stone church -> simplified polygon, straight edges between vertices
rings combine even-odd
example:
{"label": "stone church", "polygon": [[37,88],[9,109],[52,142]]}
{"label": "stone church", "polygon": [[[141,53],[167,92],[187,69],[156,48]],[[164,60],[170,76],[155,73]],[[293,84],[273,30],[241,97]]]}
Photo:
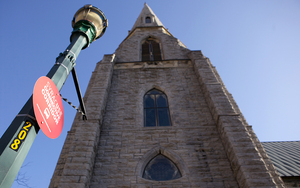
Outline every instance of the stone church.
{"label": "stone church", "polygon": [[83,120],[79,113],[75,118],[73,125],[67,136],[49,187],[79,188],[132,187],[140,188],[171,187],[200,187],[204,188],[255,187],[285,187],[283,182],[267,154],[252,129],[246,121],[232,96],[227,90],[218,73],[208,58],[203,55],[201,51],[191,51],[168,31],[146,3],[129,33],[113,54],[105,55],[102,60],[98,62],[92,75],[84,97],[88,116],[88,120]]}

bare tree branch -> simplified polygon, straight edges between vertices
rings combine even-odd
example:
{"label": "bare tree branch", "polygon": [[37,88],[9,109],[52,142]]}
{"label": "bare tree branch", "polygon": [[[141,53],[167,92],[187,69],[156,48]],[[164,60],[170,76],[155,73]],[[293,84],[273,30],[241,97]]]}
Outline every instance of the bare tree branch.
{"label": "bare tree branch", "polygon": [[[28,182],[30,179],[30,178],[26,176],[26,172],[24,173],[23,173],[19,171],[19,172],[15,180],[15,182],[19,185],[29,188],[31,188],[33,187],[29,186]],[[24,165],[23,164],[20,170],[25,167],[28,166],[29,166],[30,163],[28,163]]]}

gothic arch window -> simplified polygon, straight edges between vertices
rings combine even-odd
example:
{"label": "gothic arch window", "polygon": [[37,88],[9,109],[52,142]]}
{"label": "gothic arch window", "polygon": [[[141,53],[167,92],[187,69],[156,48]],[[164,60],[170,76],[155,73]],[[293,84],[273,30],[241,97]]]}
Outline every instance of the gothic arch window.
{"label": "gothic arch window", "polygon": [[142,45],[142,61],[157,61],[162,60],[161,56],[161,52],[159,43],[155,41],[152,37],[148,37],[148,38]]}
{"label": "gothic arch window", "polygon": [[177,166],[169,159],[163,155],[159,154],[149,161],[149,162],[146,166],[143,173],[143,178],[156,181],[164,181],[176,179],[180,178],[182,176]]}
{"label": "gothic arch window", "polygon": [[145,23],[151,23],[151,18],[149,16],[145,18]]}
{"label": "gothic arch window", "polygon": [[168,102],[167,97],[163,92],[156,89],[151,90],[145,94],[144,99],[144,125],[145,127],[166,126],[171,126],[171,122],[170,119]]}

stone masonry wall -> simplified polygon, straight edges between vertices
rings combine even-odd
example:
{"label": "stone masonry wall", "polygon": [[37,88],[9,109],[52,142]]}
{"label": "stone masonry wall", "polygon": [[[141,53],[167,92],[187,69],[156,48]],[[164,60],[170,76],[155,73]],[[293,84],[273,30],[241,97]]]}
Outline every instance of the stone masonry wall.
{"label": "stone masonry wall", "polygon": [[[162,61],[147,67],[149,68],[139,68],[138,63],[127,63],[128,68],[120,64],[116,64],[112,79],[112,83],[108,98],[107,105],[100,136],[93,174],[90,185],[91,188],[102,187],[222,187],[238,187],[232,170],[215,123],[203,94],[192,65],[190,61],[178,61],[173,63],[174,67],[164,67],[164,64],[172,64],[172,62],[166,62]],[[172,126],[168,127],[144,127],[143,118],[143,95],[152,88],[156,88],[162,91],[167,95],[169,104]],[[160,153],[170,158],[177,165],[183,176],[177,180],[165,181],[151,181],[142,178],[143,169],[150,159]]]}
{"label": "stone masonry wall", "polygon": [[128,62],[141,61],[141,45],[144,40],[150,36],[159,40],[162,54],[162,60],[175,59],[188,59],[188,55],[189,51],[178,39],[172,36],[162,27],[155,27],[153,28],[138,28],[122,42],[118,48],[115,53],[117,57],[117,62]]}
{"label": "stone masonry wall", "polygon": [[106,104],[108,93],[110,86],[114,63],[114,55],[106,55],[101,62],[98,63],[93,73],[84,97],[84,101],[87,109],[88,120],[83,121],[81,115],[77,114],[73,123],[71,130],[69,131],[62,150],[49,187],[52,188],[85,188],[89,186],[90,180],[94,165],[95,156],[97,152],[97,147],[99,139],[100,130]]}

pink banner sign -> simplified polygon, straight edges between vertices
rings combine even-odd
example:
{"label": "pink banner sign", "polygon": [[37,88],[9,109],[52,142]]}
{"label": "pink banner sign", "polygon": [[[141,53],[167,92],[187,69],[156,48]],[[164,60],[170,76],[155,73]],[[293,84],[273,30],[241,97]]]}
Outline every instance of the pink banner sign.
{"label": "pink banner sign", "polygon": [[44,134],[50,138],[54,139],[58,137],[61,133],[63,127],[64,119],[64,114],[62,102],[59,91],[53,81],[49,78],[45,76],[41,76],[35,84],[33,94],[33,103],[34,111],[37,122]]}

